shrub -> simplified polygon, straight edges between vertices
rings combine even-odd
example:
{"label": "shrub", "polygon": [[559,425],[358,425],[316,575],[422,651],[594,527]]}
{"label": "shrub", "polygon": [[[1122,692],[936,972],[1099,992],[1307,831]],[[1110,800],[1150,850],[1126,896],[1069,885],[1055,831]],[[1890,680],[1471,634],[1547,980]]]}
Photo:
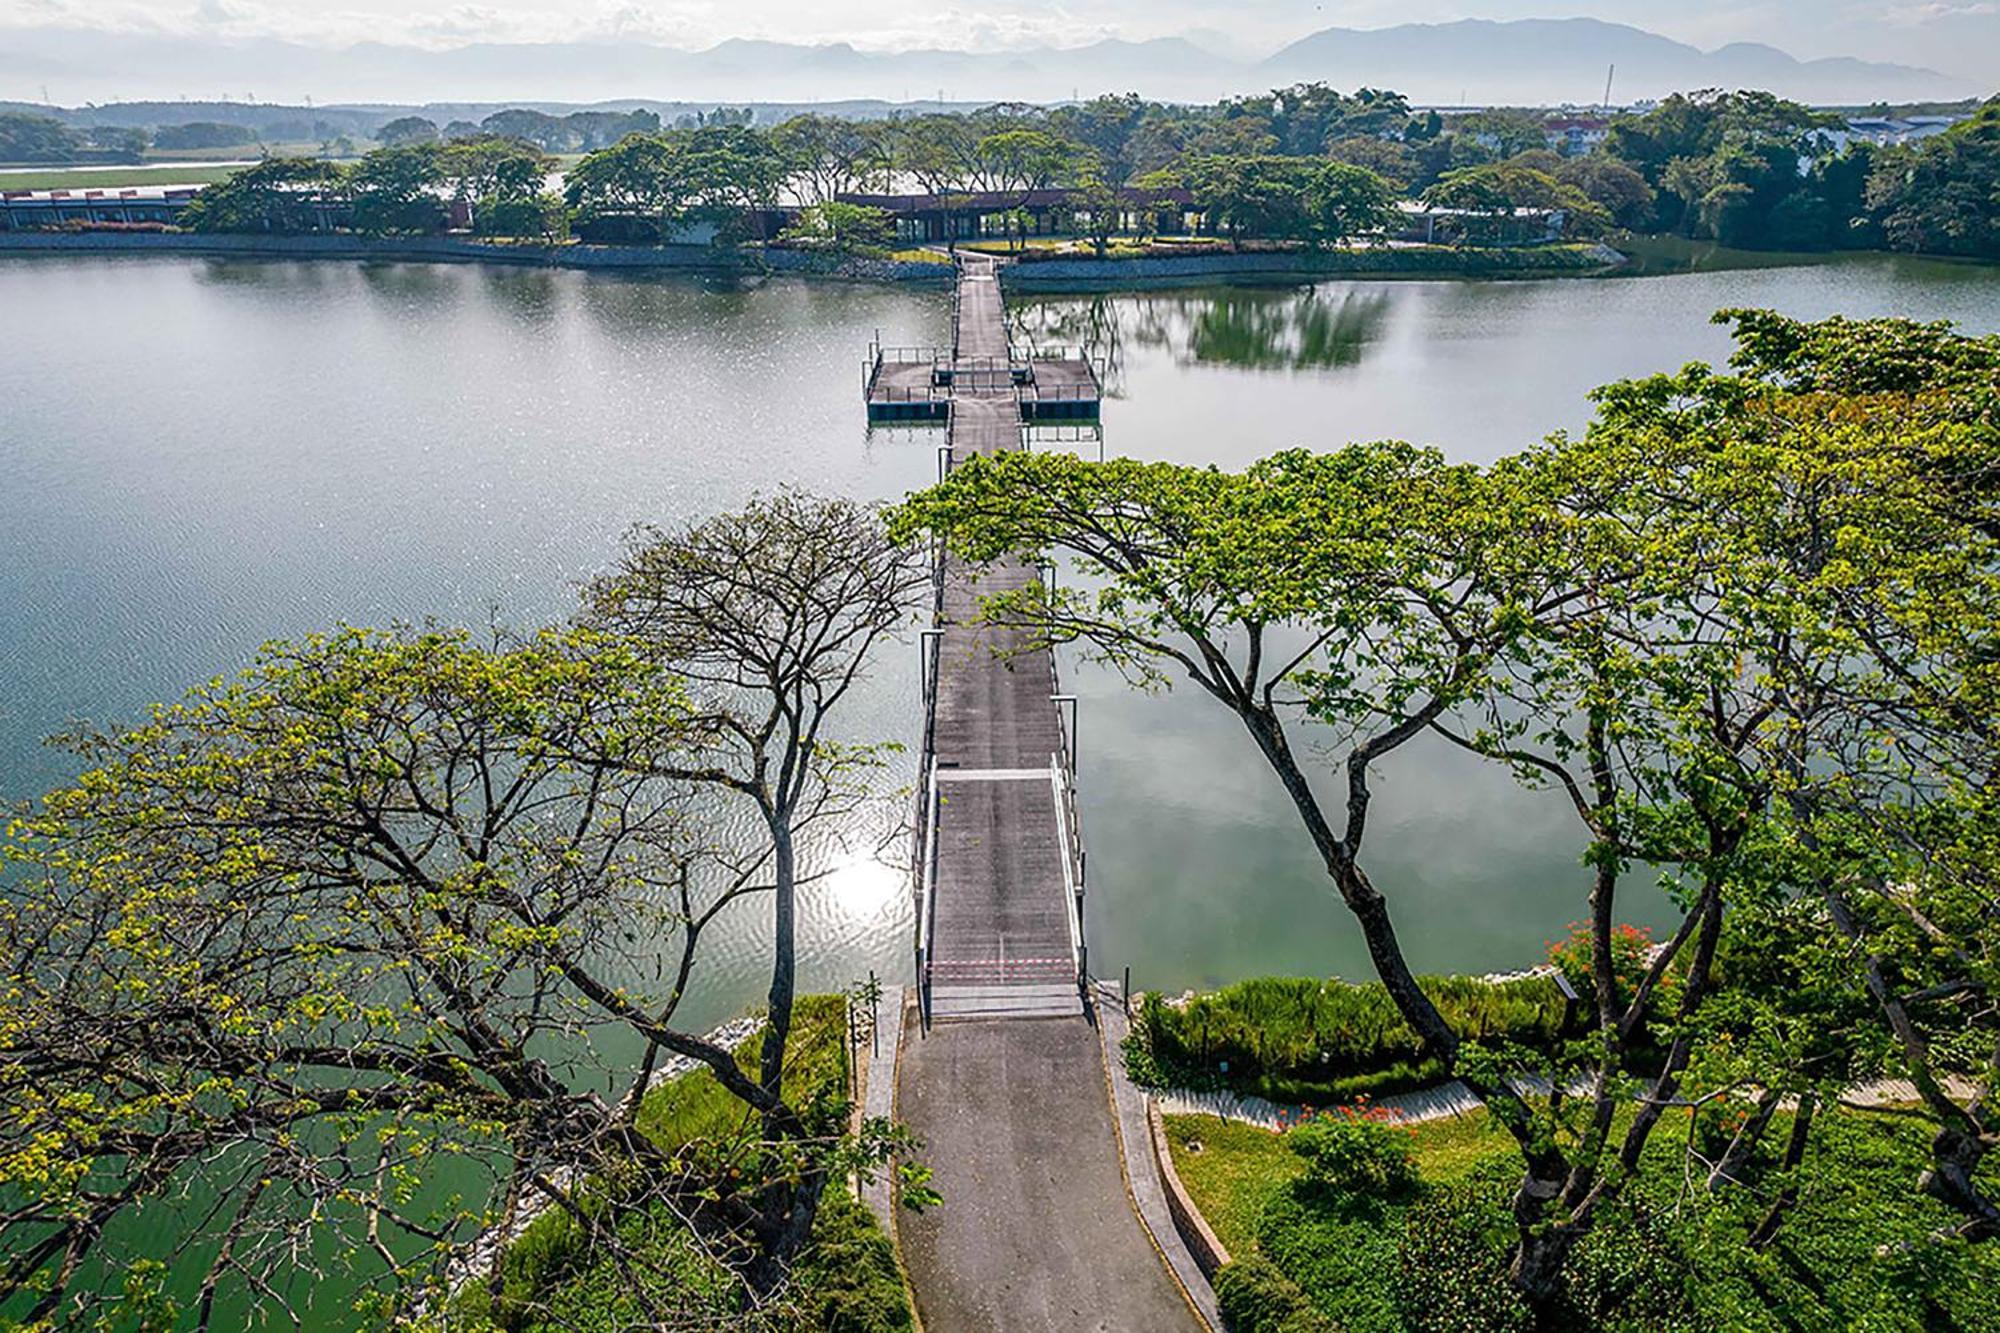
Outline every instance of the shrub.
{"label": "shrub", "polygon": [[1256,1254],[1234,1260],[1217,1271],[1215,1286],[1219,1307],[1228,1328],[1234,1333],[1340,1333],[1336,1326],[1316,1309],[1300,1287],[1284,1275],[1272,1262]]}
{"label": "shrub", "polygon": [[[1611,939],[1615,1001],[1621,1008],[1629,1003],[1648,968],[1653,945],[1650,931],[1643,927],[1620,925],[1613,927]],[[1566,975],[1588,1008],[1593,1005],[1595,971],[1590,927],[1584,923],[1571,923],[1567,937],[1548,946],[1548,961]],[[1677,980],[1672,974],[1662,978],[1660,989],[1653,995],[1650,1011],[1671,1008]]]}
{"label": "shrub", "polygon": [[[1329,1102],[1437,1083],[1444,1071],[1423,1055],[1416,1035],[1403,1020],[1383,985],[1268,977],[1242,982],[1175,1007],[1149,995],[1136,1025],[1151,1060],[1132,1069],[1168,1084],[1200,1087],[1227,1086],[1289,1104]],[[1423,988],[1458,1033],[1471,1040],[1550,1050],[1560,1035],[1565,1003],[1553,982],[1543,976],[1495,982],[1475,977],[1422,978]]]}
{"label": "shrub", "polygon": [[1363,1193],[1389,1198],[1405,1196],[1419,1184],[1408,1133],[1363,1113],[1342,1113],[1318,1115],[1290,1130],[1284,1138],[1288,1148],[1305,1162],[1305,1180],[1320,1189],[1348,1193]]}
{"label": "shrub", "polygon": [[1394,1265],[1397,1251],[1395,1210],[1370,1195],[1334,1194],[1301,1179],[1272,1197],[1261,1214],[1256,1230],[1257,1252],[1300,1289],[1318,1312],[1349,1333],[1401,1333],[1401,1325],[1381,1275]]}
{"label": "shrub", "polygon": [[1391,1297],[1409,1333],[1524,1333],[1532,1326],[1528,1310],[1512,1291],[1507,1272],[1507,1246],[1511,1239],[1505,1195],[1487,1186],[1436,1189],[1408,1212],[1391,1280]]}
{"label": "shrub", "polygon": [[814,1240],[795,1272],[804,1327],[826,1333],[897,1333],[914,1325],[893,1248],[870,1211],[843,1189],[829,1191],[815,1220]]}

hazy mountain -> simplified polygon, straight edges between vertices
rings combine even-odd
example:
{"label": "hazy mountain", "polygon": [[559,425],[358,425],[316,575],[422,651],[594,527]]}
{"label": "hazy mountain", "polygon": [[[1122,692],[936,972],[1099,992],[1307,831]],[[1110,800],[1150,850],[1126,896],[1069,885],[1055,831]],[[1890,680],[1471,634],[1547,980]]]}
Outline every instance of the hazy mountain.
{"label": "hazy mountain", "polygon": [[735,39],[698,52],[638,43],[474,44],[439,50],[371,42],[337,50],[267,39],[237,43],[181,36],[53,28],[0,29],[0,98],[36,99],[46,84],[52,101],[70,103],[194,97],[325,103],[651,99],[691,102],[794,101],[869,98],[897,101],[1052,101],[1128,89],[1160,99],[1204,101],[1308,78],[1397,89],[1422,102],[1589,103],[1601,98],[1607,65],[1618,65],[1618,100],[1711,86],[1760,87],[1821,103],[1940,98],[1977,93],[1931,71],[1850,60],[1800,62],[1771,47],[1739,45],[1708,53],[1634,28],[1587,20],[1413,25],[1366,31],[1330,28],[1261,61],[1228,55],[1215,35],[1008,52],[866,51],[844,44],[805,45]]}
{"label": "hazy mountain", "polygon": [[1773,47],[1740,43],[1709,52],[1633,27],[1588,19],[1495,22],[1475,20],[1435,25],[1407,25],[1377,30],[1327,29],[1290,45],[1257,67],[1270,83],[1317,79],[1343,87],[1359,84],[1397,89],[1425,102],[1520,103],[1595,103],[1603,97],[1608,70],[1617,67],[1612,99],[1621,102],[1708,87],[1763,89],[1815,103],[1860,103],[1968,95],[1976,91],[1930,70],[1849,59],[1800,61]]}

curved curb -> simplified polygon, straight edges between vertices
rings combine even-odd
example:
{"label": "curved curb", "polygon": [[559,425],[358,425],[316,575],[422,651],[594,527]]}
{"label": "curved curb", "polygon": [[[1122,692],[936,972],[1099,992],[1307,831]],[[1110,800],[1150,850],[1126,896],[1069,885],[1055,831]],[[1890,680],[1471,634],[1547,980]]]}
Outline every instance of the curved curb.
{"label": "curved curb", "polygon": [[1232,1260],[1229,1252],[1213,1231],[1190,1194],[1186,1190],[1173,1164],[1170,1145],[1157,1099],[1148,1098],[1148,1115],[1151,1143],[1155,1162],[1166,1190],[1168,1203],[1176,1227],[1204,1275],[1212,1280],[1218,1270]]}
{"label": "curved curb", "polygon": [[1225,1329],[1208,1271],[1184,1236],[1175,1209],[1174,1194],[1159,1169],[1152,1133],[1154,1114],[1148,1097],[1127,1078],[1117,1050],[1130,1026],[1122,1002],[1114,990],[1100,983],[1094,1001],[1099,1048],[1128,1201],[1161,1261],[1200,1323],[1217,1333]]}

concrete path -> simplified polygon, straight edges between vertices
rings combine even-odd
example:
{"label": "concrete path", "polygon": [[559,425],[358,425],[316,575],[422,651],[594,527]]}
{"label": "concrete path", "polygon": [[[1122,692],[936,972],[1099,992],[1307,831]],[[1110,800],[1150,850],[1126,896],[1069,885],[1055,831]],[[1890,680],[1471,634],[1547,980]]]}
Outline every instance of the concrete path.
{"label": "concrete path", "polygon": [[944,1022],[925,1033],[913,1023],[906,1032],[898,1080],[897,1114],[922,1138],[943,1206],[898,1220],[898,1238],[924,1326],[931,1333],[1081,1333],[1193,1333],[1203,1327],[1132,1210],[1111,1121],[1105,1072],[1094,1027],[1081,1019]]}

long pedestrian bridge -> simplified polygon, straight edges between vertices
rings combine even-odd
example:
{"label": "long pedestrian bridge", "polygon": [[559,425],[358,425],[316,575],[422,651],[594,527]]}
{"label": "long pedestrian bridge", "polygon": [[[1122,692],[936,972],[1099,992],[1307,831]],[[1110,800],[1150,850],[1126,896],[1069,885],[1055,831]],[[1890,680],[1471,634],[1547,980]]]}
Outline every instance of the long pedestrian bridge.
{"label": "long pedestrian bridge", "polygon": [[[920,1215],[894,1214],[895,1233],[925,1327],[960,1333],[1100,1330],[1187,1333],[1207,1325],[1176,1268],[1193,1269],[1183,1247],[1171,1268],[1161,1245],[1177,1246],[1157,1188],[1127,1174],[1146,1124],[1118,1109],[1092,994],[1084,921],[1085,859],[1076,816],[1073,722],[1066,733],[1055,655],[1019,630],[981,623],[981,601],[1043,576],[1035,565],[1012,559],[973,568],[940,550],[926,657],[925,724],[916,830],[918,1022],[902,1026],[888,1108],[918,1135],[944,1204]],[[945,466],[1025,446],[1030,424],[1096,418],[1100,378],[1085,356],[1015,348],[993,260],[961,256],[951,349],[893,352],[877,347],[863,373],[871,421],[943,422]]]}
{"label": "long pedestrian bridge", "polygon": [[[1038,569],[1013,559],[973,570],[940,553],[926,676],[926,727],[918,839],[919,897],[918,981],[926,1022],[969,1018],[1081,1016],[1088,964],[1082,912],[1084,859],[1075,811],[1072,755],[1062,721],[1054,655],[1016,630],[980,624],[980,602],[995,594],[1020,589],[1041,576]],[[995,264],[987,258],[965,259],[955,294],[954,346],[928,360],[887,361],[878,348],[870,409],[908,366],[927,364],[926,390],[940,394],[947,425],[946,465],[1025,446],[1024,430],[1057,400],[1066,419],[1097,413],[1098,379],[1088,360],[1076,354],[1020,354],[1012,346]]]}

